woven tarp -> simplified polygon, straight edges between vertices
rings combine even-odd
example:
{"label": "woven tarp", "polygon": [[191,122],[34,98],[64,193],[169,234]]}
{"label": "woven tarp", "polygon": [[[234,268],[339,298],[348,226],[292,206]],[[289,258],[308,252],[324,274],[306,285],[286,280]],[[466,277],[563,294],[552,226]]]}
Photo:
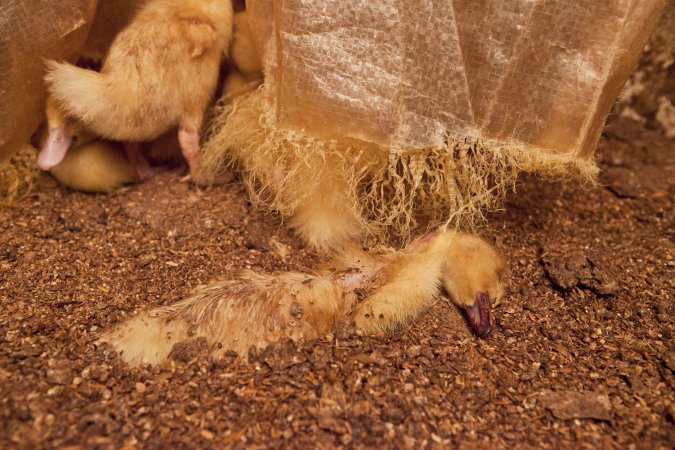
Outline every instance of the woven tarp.
{"label": "woven tarp", "polygon": [[130,19],[137,7],[145,0],[26,0],[1,0],[0,8],[0,162],[27,143],[31,135],[43,119],[45,92],[43,79],[44,73],[44,59],[74,60],[83,54],[98,58],[102,57],[115,35]]}
{"label": "woven tarp", "polygon": [[377,0],[366,2],[283,0],[258,0],[252,3],[253,23],[258,24],[258,41],[266,48],[269,92],[275,103],[279,126],[310,130],[313,135],[350,137],[388,147],[419,148],[440,146],[448,138],[480,138],[539,151],[587,158],[593,153],[610,107],[628,76],[665,4],[665,0],[425,0],[412,2],[404,0]]}
{"label": "woven tarp", "polygon": [[218,110],[205,150],[206,165],[217,170],[225,160],[240,168],[256,200],[292,218],[292,225],[317,247],[331,247],[338,238],[325,234],[317,218],[325,217],[348,224],[340,227],[344,235],[367,234],[379,241],[410,238],[418,228],[447,224],[470,229],[486,210],[497,207],[522,170],[553,178],[594,179],[598,170],[592,156],[610,107],[628,76],[665,4],[665,0],[419,0],[381,0],[343,2],[339,0],[255,0],[246,4],[259,54],[264,56],[265,87]]}

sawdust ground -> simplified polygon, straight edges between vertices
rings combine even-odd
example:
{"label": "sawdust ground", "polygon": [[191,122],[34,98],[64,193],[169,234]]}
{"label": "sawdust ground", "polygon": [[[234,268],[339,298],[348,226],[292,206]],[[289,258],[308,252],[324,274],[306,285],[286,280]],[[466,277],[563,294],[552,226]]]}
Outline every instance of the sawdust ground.
{"label": "sawdust ground", "polygon": [[[361,338],[340,332],[333,339],[281,345],[248,361],[231,357],[215,363],[202,356],[199,346],[183,348],[172,366],[129,370],[110,349],[93,344],[96,334],[138,311],[178,300],[197,285],[246,267],[263,270],[308,269],[318,258],[284,230],[276,219],[253,210],[240,183],[204,191],[178,182],[181,173],[167,170],[145,184],[129,187],[106,196],[69,192],[44,175],[33,193],[0,214],[0,448],[165,448],[224,447],[251,448],[306,445],[371,447],[550,448],[672,448],[675,444],[675,352],[673,286],[674,184],[672,142],[628,120],[610,126],[601,142],[603,187],[588,189],[572,183],[547,183],[531,178],[522,179],[517,194],[508,198],[505,211],[493,215],[486,234],[506,256],[510,265],[509,292],[496,311],[496,330],[486,341],[473,338],[456,310],[442,299],[413,325],[387,337]],[[584,263],[576,266],[559,260],[561,249]],[[580,412],[575,399],[585,392],[591,408]],[[567,292],[555,286],[551,278],[573,284]],[[617,295],[598,295],[610,288],[614,282]],[[545,267],[558,270],[550,279]]]}

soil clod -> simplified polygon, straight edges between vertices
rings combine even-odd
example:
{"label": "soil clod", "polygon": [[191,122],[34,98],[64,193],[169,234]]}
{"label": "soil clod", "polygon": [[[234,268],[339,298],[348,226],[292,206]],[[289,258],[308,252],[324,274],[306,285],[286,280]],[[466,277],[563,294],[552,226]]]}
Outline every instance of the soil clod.
{"label": "soil clod", "polygon": [[585,392],[564,391],[558,392],[550,391],[545,391],[540,394],[540,398],[545,408],[551,411],[557,418],[565,420],[572,419],[590,419],[603,420],[607,421],[611,420],[611,405],[608,395],[584,391]]}
{"label": "soil clod", "polygon": [[605,295],[612,296],[618,293],[619,287],[615,277],[607,268],[608,264],[603,259],[596,256],[590,256],[577,249],[563,247],[555,250],[545,251],[542,260],[547,275],[557,289],[570,290],[576,287],[590,290],[599,295]]}

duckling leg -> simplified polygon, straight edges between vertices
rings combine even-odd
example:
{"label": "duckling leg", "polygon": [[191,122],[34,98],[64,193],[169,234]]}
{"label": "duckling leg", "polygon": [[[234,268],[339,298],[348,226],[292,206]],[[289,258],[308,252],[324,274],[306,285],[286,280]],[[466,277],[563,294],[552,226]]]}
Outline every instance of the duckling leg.
{"label": "duckling leg", "polygon": [[124,149],[128,159],[134,167],[140,179],[146,181],[154,176],[154,172],[140,150],[140,144],[135,142],[124,142]]}
{"label": "duckling leg", "polygon": [[353,202],[350,196],[347,183],[341,176],[337,175],[322,180],[312,193],[308,195],[303,203],[295,210],[290,224],[302,238],[315,248],[323,252],[339,251],[354,242],[358,241],[360,235],[365,231],[360,223],[352,206]]}
{"label": "duckling leg", "polygon": [[182,121],[179,128],[178,137],[182,153],[189,167],[189,175],[180,180],[183,181],[191,181],[200,186],[206,186],[208,183],[202,173],[201,161],[200,140],[199,127],[189,121]]}
{"label": "duckling leg", "polygon": [[356,328],[368,334],[372,334],[390,331],[405,324],[418,315],[432,303],[439,293],[442,262],[437,254],[429,254],[422,253],[403,256],[383,269],[384,284],[373,291],[356,309],[353,314],[353,320]]}
{"label": "duckling leg", "polygon": [[184,125],[179,128],[178,137],[183,155],[190,167],[191,172],[199,166],[200,146],[200,139],[199,132],[194,128]]}
{"label": "duckling leg", "polygon": [[189,175],[180,181],[192,181],[199,186],[203,186],[208,185],[208,181],[202,169],[200,141],[200,131],[203,119],[203,110],[199,111],[199,106],[195,105],[191,105],[183,114],[180,121],[178,133],[178,138],[182,153],[189,167]]}
{"label": "duckling leg", "polygon": [[37,160],[37,164],[40,169],[47,171],[57,165],[62,161],[72,144],[72,137],[67,134],[65,124],[64,124],[54,128],[50,128],[47,139],[41,150]]}
{"label": "duckling leg", "polygon": [[223,175],[210,180],[204,172],[201,161],[200,136],[198,131],[199,127],[189,125],[184,122],[179,128],[178,137],[182,153],[185,159],[188,164],[190,173],[181,179],[182,182],[192,181],[197,185],[201,187],[205,187],[209,185],[216,185],[225,184],[229,182],[234,178],[230,175]]}

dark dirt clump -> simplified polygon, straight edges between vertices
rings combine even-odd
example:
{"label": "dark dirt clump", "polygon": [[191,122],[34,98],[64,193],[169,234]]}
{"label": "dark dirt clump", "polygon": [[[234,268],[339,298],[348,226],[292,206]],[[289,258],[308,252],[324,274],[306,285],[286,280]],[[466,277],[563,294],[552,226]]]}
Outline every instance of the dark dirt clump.
{"label": "dark dirt clump", "polygon": [[611,124],[601,142],[603,186],[595,188],[525,178],[502,212],[493,216],[485,233],[507,257],[510,270],[508,293],[495,311],[496,329],[487,340],[473,338],[459,312],[444,299],[407,328],[388,336],[365,338],[341,329],[324,339],[308,342],[281,342],[247,359],[231,354],[212,362],[197,341],[175,349],[173,358],[166,366],[129,369],[108,346],[95,343],[98,333],[141,311],[179,300],[198,285],[247,267],[257,270],[307,270],[316,265],[318,257],[286,232],[277,219],[252,210],[240,183],[203,191],[179,182],[179,172],[164,172],[151,181],[104,196],[69,192],[44,175],[35,193],[0,214],[0,448],[254,448],[269,447],[494,448],[672,448],[675,444],[675,353],[673,285],[674,183],[672,142],[632,121]]}
{"label": "dark dirt clump", "polygon": [[176,343],[173,347],[171,353],[169,354],[169,358],[179,362],[187,363],[199,357],[209,354],[209,347],[205,338],[201,337],[196,339]]}
{"label": "dark dirt clump", "polygon": [[601,256],[597,255],[590,256],[575,248],[570,249],[567,245],[558,245],[550,249],[545,249],[542,260],[546,274],[555,286],[563,290],[569,290],[576,287],[583,289],[588,289],[599,295],[616,295],[618,291],[618,284],[615,276],[604,269],[608,263]]}

